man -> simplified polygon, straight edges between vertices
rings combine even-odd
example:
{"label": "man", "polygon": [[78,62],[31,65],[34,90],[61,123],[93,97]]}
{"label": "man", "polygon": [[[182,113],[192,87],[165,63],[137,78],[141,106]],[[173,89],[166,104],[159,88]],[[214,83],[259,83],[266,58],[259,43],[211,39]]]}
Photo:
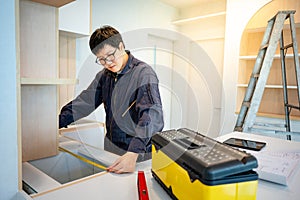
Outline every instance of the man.
{"label": "man", "polygon": [[96,57],[96,63],[104,67],[96,76],[87,89],[81,92],[77,97],[62,108],[59,117],[59,128],[65,127],[69,124],[79,119],[88,115],[96,109],[99,105],[103,103],[106,114],[106,129],[107,131],[104,142],[104,149],[122,156],[107,168],[109,172],[120,173],[133,172],[137,161],[143,161],[151,158],[151,138],[152,134],[163,129],[163,118],[162,107],[158,85],[158,79],[152,68],[147,64],[135,58],[129,51],[125,50],[125,46],[121,36],[117,30],[110,26],[104,26],[94,31],[90,38],[89,44],[91,50]]}

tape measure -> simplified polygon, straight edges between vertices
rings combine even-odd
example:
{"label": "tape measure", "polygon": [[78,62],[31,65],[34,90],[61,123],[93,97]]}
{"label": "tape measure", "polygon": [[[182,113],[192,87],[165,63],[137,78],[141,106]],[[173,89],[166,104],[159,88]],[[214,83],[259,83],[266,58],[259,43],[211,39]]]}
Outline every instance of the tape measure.
{"label": "tape measure", "polygon": [[73,156],[82,161],[92,165],[98,168],[102,169],[106,171],[107,169],[108,168],[102,165],[92,161],[84,157],[78,155],[64,148],[60,147],[59,146],[59,151],[65,152]]}

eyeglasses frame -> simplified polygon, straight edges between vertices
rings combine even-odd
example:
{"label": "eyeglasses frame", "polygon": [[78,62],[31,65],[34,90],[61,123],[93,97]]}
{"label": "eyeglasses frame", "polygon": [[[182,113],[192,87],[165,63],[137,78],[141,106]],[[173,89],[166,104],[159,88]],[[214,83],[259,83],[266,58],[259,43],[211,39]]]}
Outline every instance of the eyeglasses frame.
{"label": "eyeglasses frame", "polygon": [[[115,48],[114,52],[108,55],[104,58],[101,58],[101,59],[97,57],[95,61],[95,63],[99,64],[100,65],[104,65],[108,62],[106,61],[112,62],[115,58],[115,54],[118,48]],[[112,59],[106,59],[110,57],[111,57],[112,55]]]}

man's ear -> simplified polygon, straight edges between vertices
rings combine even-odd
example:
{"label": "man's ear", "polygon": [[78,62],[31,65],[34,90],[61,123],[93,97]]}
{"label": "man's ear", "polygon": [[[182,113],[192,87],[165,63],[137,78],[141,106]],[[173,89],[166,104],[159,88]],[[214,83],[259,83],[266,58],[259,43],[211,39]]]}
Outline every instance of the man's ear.
{"label": "man's ear", "polygon": [[125,50],[123,42],[120,42],[119,45],[119,49],[120,51]]}

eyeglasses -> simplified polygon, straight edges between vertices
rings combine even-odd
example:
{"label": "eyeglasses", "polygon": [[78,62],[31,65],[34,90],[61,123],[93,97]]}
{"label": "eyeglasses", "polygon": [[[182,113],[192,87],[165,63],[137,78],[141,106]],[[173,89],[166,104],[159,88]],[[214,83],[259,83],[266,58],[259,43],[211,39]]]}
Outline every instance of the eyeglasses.
{"label": "eyeglasses", "polygon": [[117,48],[116,48],[113,53],[112,53],[106,56],[108,57],[104,58],[96,58],[96,61],[95,62],[100,65],[105,65],[107,61],[108,62],[112,62],[115,58],[115,55]]}

